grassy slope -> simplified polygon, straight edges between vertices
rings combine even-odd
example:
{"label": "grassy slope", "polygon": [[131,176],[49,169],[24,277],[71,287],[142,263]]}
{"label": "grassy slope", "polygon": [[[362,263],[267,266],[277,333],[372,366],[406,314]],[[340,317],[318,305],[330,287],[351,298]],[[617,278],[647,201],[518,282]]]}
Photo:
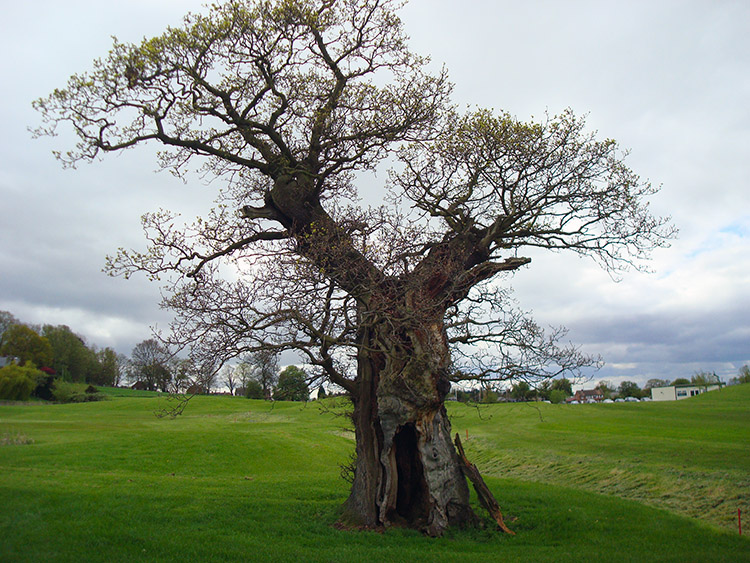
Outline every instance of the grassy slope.
{"label": "grassy slope", "polygon": [[[0,432],[32,438],[33,444],[0,446],[0,561],[236,561],[240,560],[373,561],[577,561],[581,559],[619,561],[750,561],[750,541],[702,522],[629,501],[560,485],[618,493],[600,484],[613,469],[628,475],[673,470],[692,479],[725,474],[746,484],[750,470],[746,451],[750,389],[722,391],[721,401],[708,395],[682,403],[561,407],[543,404],[541,413],[523,405],[499,405],[480,410],[451,404],[454,427],[463,435],[468,428],[467,452],[489,476],[488,480],[518,536],[508,537],[487,530],[455,531],[435,541],[412,531],[392,530],[385,534],[344,532],[333,528],[339,504],[346,498],[347,484],[340,479],[338,465],[346,460],[353,446],[343,419],[319,411],[318,407],[214,397],[197,397],[177,420],[155,418],[152,412],[164,406],[164,397],[118,397],[106,402],[71,405],[0,405]],[[583,480],[580,465],[593,477]]]}
{"label": "grassy slope", "polygon": [[750,515],[750,385],[737,386],[678,402],[658,403],[624,403],[593,405],[561,405],[539,404],[498,405],[472,412],[458,409],[453,418],[454,428],[460,430],[466,425],[470,430],[469,449],[478,465],[488,474],[562,485],[571,485],[585,490],[614,495],[669,509],[729,529],[736,529],[737,508]]}

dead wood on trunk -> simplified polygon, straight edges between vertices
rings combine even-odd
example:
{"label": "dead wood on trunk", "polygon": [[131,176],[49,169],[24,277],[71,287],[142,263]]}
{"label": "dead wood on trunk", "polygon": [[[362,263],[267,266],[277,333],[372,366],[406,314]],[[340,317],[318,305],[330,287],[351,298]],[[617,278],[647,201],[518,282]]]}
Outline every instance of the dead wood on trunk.
{"label": "dead wood on trunk", "polygon": [[488,512],[498,525],[503,532],[513,535],[516,534],[505,525],[499,505],[490,490],[485,483],[479,471],[475,465],[469,462],[465,454],[460,438],[459,434],[455,435],[455,444],[464,475],[472,482],[474,488],[477,493],[480,503]]}

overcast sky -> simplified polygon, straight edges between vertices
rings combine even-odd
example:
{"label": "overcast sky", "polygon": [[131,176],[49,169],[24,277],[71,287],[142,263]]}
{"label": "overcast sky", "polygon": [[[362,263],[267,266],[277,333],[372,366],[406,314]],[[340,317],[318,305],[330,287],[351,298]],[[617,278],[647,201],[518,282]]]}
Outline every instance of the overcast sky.
{"label": "overcast sky", "polygon": [[[568,325],[570,339],[608,362],[595,379],[646,381],[650,377],[673,378],[707,370],[729,379],[750,359],[750,7],[749,1],[574,1],[494,1],[414,0],[401,12],[415,51],[430,55],[437,68],[445,64],[455,85],[456,103],[506,110],[522,119],[572,108],[576,114],[587,114],[590,127],[630,149],[629,166],[663,189],[651,202],[655,215],[671,215],[681,234],[671,247],[654,253],[650,275],[631,271],[617,284],[592,262],[563,254],[534,254],[532,264],[513,278],[517,299],[541,324]],[[92,59],[106,54],[113,34],[123,41],[138,41],[179,23],[185,11],[201,9],[202,2],[187,0],[135,0],[113,3],[87,1],[0,0],[1,89],[0,125],[0,308],[29,323],[67,324],[93,344],[112,347],[128,355],[135,344],[150,336],[150,325],[164,326],[170,317],[158,308],[159,289],[143,279],[112,279],[101,273],[105,257],[121,246],[142,248],[139,215],[162,206],[194,216],[212,199],[211,188],[196,184],[184,185],[167,174],[157,174],[153,150],[133,151],[73,170],[62,170],[50,151],[71,146],[71,136],[33,140],[26,129],[40,122],[30,103],[64,85],[69,75],[90,69]]]}

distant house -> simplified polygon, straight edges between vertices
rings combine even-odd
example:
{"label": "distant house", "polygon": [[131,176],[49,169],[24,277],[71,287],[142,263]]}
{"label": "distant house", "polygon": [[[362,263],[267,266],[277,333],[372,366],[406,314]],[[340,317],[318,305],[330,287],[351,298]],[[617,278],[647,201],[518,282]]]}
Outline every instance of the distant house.
{"label": "distant house", "polygon": [[685,384],[651,388],[651,396],[653,401],[669,401],[685,399],[694,396],[710,391],[719,390],[726,384],[722,382],[705,385]]}
{"label": "distant house", "polygon": [[568,402],[576,401],[579,403],[586,403],[601,402],[604,398],[602,391],[598,388],[591,390],[579,390],[575,392],[574,396],[568,399]]}

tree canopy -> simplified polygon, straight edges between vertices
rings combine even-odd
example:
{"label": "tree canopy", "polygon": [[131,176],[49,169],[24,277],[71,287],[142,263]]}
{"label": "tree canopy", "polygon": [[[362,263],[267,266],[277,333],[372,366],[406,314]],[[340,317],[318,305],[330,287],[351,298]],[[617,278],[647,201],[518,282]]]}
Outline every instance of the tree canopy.
{"label": "tree canopy", "polygon": [[0,310],[0,347],[2,344],[2,338],[4,333],[6,329],[15,324],[22,324],[15,317],[11,312],[5,311]]}
{"label": "tree canopy", "polygon": [[[471,368],[462,373],[503,377],[543,371],[543,366],[560,360],[563,370],[584,360],[569,350],[545,347],[563,334],[544,335],[523,316],[511,312],[507,292],[482,282],[530,262],[516,253],[527,246],[570,250],[591,256],[614,272],[637,262],[671,235],[666,220],[652,217],[643,200],[656,190],[626,167],[616,141],[599,141],[571,111],[534,123],[521,123],[508,114],[479,110],[460,116],[449,103],[450,85],[444,72],[432,76],[425,71],[426,60],[409,52],[392,2],[368,2],[229,2],[185,19],[185,25],[137,45],[116,42],[108,57],[96,61],[92,72],[71,77],[68,86],[35,103],[47,122],[38,133],[51,132],[61,123],[70,122],[81,140],[75,149],[58,155],[68,165],[149,141],[162,144],[161,166],[183,176],[198,158],[201,172],[227,182],[215,208],[197,223],[180,228],[174,215],[163,211],[148,214],[143,220],[153,247],[145,254],[122,250],[109,264],[113,274],[179,272],[165,303],[177,312],[176,341],[200,340],[207,350],[225,349],[230,357],[269,343],[298,348],[345,388],[344,376],[335,366],[334,345],[351,344],[351,311],[355,301],[378,301],[376,287],[415,285],[411,279],[431,277],[438,263],[448,283],[430,280],[451,315],[451,338],[461,358],[460,346],[489,340],[504,351],[487,362],[464,355]],[[387,189],[396,209],[357,210],[348,203],[356,190],[354,171],[370,170],[395,150],[402,165]],[[221,278],[223,260],[247,276],[234,283]],[[207,298],[225,303],[224,309],[203,316]],[[324,333],[327,346],[314,350]],[[284,324],[284,332],[264,330]],[[248,277],[267,282],[247,285]],[[499,315],[500,327],[487,323]]]}
{"label": "tree canopy", "polygon": [[624,381],[620,383],[618,389],[618,393],[619,397],[623,398],[632,397],[636,398],[640,398],[643,394],[640,388],[637,383],[630,381]]}
{"label": "tree canopy", "polygon": [[296,366],[288,366],[279,374],[278,383],[273,395],[275,400],[306,401],[309,399],[309,389],[306,380],[306,375],[304,370]]}
{"label": "tree canopy", "polygon": [[3,332],[2,339],[0,346],[0,355],[14,357],[19,360],[20,366],[29,362],[38,367],[49,367],[53,360],[53,349],[48,339],[40,335],[29,327],[23,324],[12,324]]}
{"label": "tree canopy", "polygon": [[279,381],[279,355],[276,350],[269,348],[262,348],[247,355],[244,359],[244,363],[249,369],[249,378],[258,383],[262,391],[262,398],[269,400],[273,397],[274,389]]}
{"label": "tree canopy", "polygon": [[156,340],[152,338],[141,342],[133,348],[129,365],[130,379],[141,383],[145,389],[153,391],[159,390],[164,391],[170,391],[173,377],[170,367],[171,356],[168,350]]}
{"label": "tree canopy", "polygon": [[719,383],[720,381],[719,377],[715,373],[711,372],[699,371],[692,376],[690,382],[696,385],[705,386]]}
{"label": "tree canopy", "polygon": [[63,379],[75,381],[92,381],[100,370],[95,351],[87,347],[83,339],[74,333],[68,326],[62,325],[56,326],[44,325],[42,332],[43,336],[49,341],[53,352],[53,358],[51,366]]}

